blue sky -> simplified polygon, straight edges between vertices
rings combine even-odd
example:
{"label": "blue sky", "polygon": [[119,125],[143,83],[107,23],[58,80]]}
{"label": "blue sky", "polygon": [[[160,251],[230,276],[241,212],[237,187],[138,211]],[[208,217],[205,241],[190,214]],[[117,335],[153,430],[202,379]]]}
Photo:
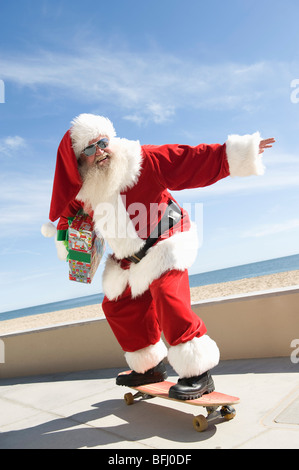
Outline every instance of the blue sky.
{"label": "blue sky", "polygon": [[225,142],[229,134],[247,134],[259,130],[264,138],[276,137],[275,149],[265,151],[264,160],[267,170],[265,176],[242,179],[226,179],[209,188],[175,193],[180,204],[203,203],[203,243],[190,274],[298,253],[299,227],[298,201],[299,191],[299,31],[298,27],[299,5],[298,0],[230,0],[226,1],[128,0],[92,1],[76,2],[68,0],[12,0],[0,3],[0,176],[1,258],[0,275],[1,297],[0,312],[101,292],[102,264],[90,287],[69,281],[67,264],[57,260],[53,241],[41,237],[40,226],[47,221],[58,144],[75,116],[86,111],[106,115],[112,120],[120,137],[140,140],[141,144],[185,143],[189,144]]}

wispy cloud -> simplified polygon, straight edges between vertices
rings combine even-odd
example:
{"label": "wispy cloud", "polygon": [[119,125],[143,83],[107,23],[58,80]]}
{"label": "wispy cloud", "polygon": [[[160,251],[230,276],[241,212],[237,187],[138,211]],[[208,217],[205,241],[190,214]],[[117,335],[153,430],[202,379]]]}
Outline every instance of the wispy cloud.
{"label": "wispy cloud", "polygon": [[18,136],[11,136],[0,139],[0,157],[2,153],[5,157],[11,157],[15,151],[26,147],[26,143],[24,139],[22,137]]}
{"label": "wispy cloud", "polygon": [[287,232],[299,229],[299,219],[297,218],[277,223],[271,223],[262,225],[243,231],[240,235],[241,238],[258,238],[279,233]]}
{"label": "wispy cloud", "polygon": [[[178,58],[167,54],[147,52],[142,55],[125,51],[89,48],[78,48],[74,54],[54,53],[43,51],[29,57],[8,57],[0,59],[1,77],[22,86],[37,89],[44,86],[60,89],[79,100],[92,100],[94,104],[115,102],[122,111],[124,119],[143,124],[151,120],[158,123],[170,120],[179,109],[189,107],[195,109],[238,109],[249,110],[258,109],[262,100],[264,105],[267,100],[274,100],[276,95],[281,93],[281,83],[289,84],[290,75],[286,64],[261,62],[251,64],[229,63],[210,65],[197,63],[189,58]],[[271,83],[271,97],[269,91],[269,83]]]}
{"label": "wispy cloud", "polygon": [[1,189],[0,196],[0,204],[1,208],[0,215],[0,226],[1,224],[0,238],[19,236],[26,235],[37,230],[37,224],[47,221],[50,197],[51,197],[52,181],[49,179],[41,179],[34,175],[31,177],[22,174],[14,173],[6,173],[1,175],[0,180]]}
{"label": "wispy cloud", "polygon": [[196,190],[186,190],[173,193],[181,201],[199,201],[218,198],[227,195],[235,194],[238,195],[251,195],[273,191],[299,189],[299,158],[295,155],[286,154],[286,157],[282,154],[276,157],[274,162],[269,158],[266,164],[266,171],[264,176],[237,177],[233,178],[229,177],[217,182],[216,184]]}

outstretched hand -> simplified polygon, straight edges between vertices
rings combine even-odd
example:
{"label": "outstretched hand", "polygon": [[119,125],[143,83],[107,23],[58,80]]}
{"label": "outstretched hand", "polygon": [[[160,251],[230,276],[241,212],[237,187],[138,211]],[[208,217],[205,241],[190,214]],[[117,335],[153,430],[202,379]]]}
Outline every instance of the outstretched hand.
{"label": "outstretched hand", "polygon": [[273,138],[268,138],[270,139],[261,140],[259,146],[259,154],[262,154],[266,148],[271,148],[273,143],[275,142],[275,139]]}

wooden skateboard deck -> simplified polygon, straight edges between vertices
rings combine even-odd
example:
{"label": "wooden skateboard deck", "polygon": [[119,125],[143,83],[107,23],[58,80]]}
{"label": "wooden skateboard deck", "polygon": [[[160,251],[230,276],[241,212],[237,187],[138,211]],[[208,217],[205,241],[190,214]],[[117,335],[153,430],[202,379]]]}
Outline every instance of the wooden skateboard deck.
{"label": "wooden skateboard deck", "polygon": [[[131,393],[127,393],[123,396],[127,405],[133,404],[135,398],[139,398],[146,399],[156,397],[179,402],[191,405],[204,407],[207,411],[207,417],[200,415],[193,418],[193,426],[195,430],[201,432],[207,429],[209,422],[217,418],[221,417],[228,421],[234,418],[236,414],[235,410],[231,405],[239,404],[240,398],[214,391],[213,393],[206,394],[199,398],[190,400],[180,400],[168,397],[169,388],[175,384],[175,383],[167,381],[133,387],[129,387],[138,392],[134,395]],[[216,408],[222,407],[219,411]]]}

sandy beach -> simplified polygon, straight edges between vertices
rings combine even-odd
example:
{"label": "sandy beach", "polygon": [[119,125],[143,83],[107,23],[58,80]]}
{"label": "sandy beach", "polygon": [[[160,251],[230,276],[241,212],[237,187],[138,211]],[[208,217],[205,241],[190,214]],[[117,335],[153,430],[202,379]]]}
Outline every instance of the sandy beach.
{"label": "sandy beach", "polygon": [[[275,289],[294,286],[299,286],[299,270],[285,272],[229,282],[191,288],[191,301],[193,302],[242,294],[265,291]],[[102,309],[101,304],[93,305],[58,311],[4,321],[0,322],[0,336],[9,333],[41,328],[48,327],[55,325],[75,322],[89,319],[104,318],[104,314]]]}

